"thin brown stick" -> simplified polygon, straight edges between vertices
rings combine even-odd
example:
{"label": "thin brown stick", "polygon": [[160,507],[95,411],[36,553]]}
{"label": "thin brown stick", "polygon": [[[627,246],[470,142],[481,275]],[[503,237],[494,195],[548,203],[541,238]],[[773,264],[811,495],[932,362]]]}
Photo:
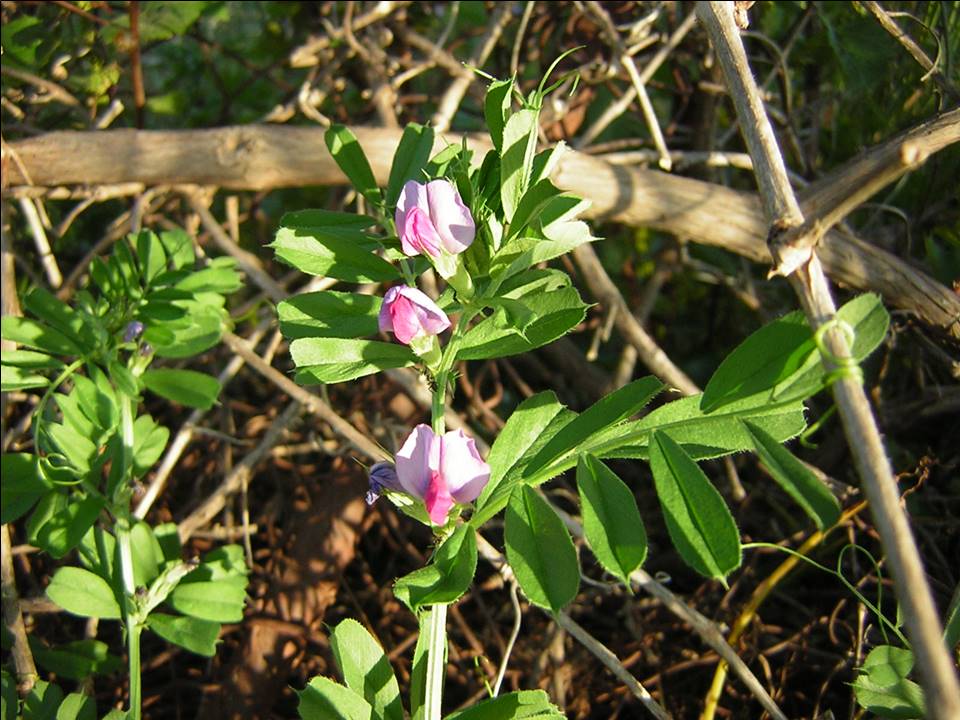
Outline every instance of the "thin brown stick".
{"label": "thin brown stick", "polygon": [[[930,716],[943,719],[960,717],[960,688],[950,656],[942,641],[942,633],[932,595],[906,514],[900,506],[896,482],[863,387],[854,376],[840,373],[832,388],[855,464],[895,580],[894,587],[918,664]],[[739,33],[735,25],[731,5],[723,2],[697,2],[697,14],[704,22],[719,57],[754,165],[768,219],[773,229],[786,230],[804,223],[804,217],[787,179],[784,164],[750,69]],[[835,306],[816,251],[811,248],[811,259],[799,268],[791,280],[811,324],[816,330],[835,319]],[[834,359],[850,358],[850,352],[846,337],[835,328],[825,334],[825,343],[832,358],[824,358],[826,371],[836,370]]]}
{"label": "thin brown stick", "polygon": [[279,440],[286,428],[300,416],[301,404],[293,400],[285,409],[270,425],[257,447],[245,456],[228,474],[217,489],[207,497],[204,503],[178,524],[178,534],[182,543],[187,541],[197,529],[204,527],[223,507],[230,496],[240,491],[245,481],[249,479],[256,466]]}
{"label": "thin brown stick", "polygon": [[15,580],[12,558],[9,527],[6,523],[0,526],[0,577],[0,588],[2,588],[2,611],[4,627],[13,637],[11,652],[13,659],[18,694],[22,697],[28,694],[38,678],[37,671],[27,638],[20,606]]}
{"label": "thin brown stick", "polygon": [[871,0],[861,0],[861,4],[876,18],[882,27],[902,45],[925,71],[924,81],[928,77],[932,78],[943,93],[954,101],[960,98],[960,92],[949,82],[940,69],[927,55],[924,51],[899,25],[894,18],[881,7],[878,3]]}
{"label": "thin brown stick", "polygon": [[670,359],[643,328],[634,315],[616,286],[607,274],[595,253],[588,243],[575,248],[573,253],[588,285],[596,298],[605,304],[608,310],[615,313],[615,323],[626,340],[637,349],[641,359],[651,372],[685,395],[691,395],[699,392],[698,386],[679,368]]}
{"label": "thin brown stick", "polygon": [[329,424],[334,431],[352,444],[358,450],[370,459],[376,461],[388,459],[387,453],[351,424],[338,415],[331,407],[320,398],[294,382],[268,364],[248,346],[243,339],[227,331],[223,337],[223,342],[232,350],[239,355],[256,371],[325,422]]}

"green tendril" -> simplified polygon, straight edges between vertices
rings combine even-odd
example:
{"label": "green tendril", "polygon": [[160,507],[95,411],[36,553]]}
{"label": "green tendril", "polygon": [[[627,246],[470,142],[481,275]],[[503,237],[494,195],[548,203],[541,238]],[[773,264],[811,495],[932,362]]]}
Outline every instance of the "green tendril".
{"label": "green tendril", "polygon": [[848,345],[852,347],[855,340],[855,331],[849,323],[835,316],[820,326],[814,334],[814,341],[818,350],[823,357],[835,366],[827,372],[824,381],[827,386],[832,386],[836,381],[846,378],[853,379],[862,385],[864,381],[863,370],[852,356],[839,356],[830,351],[826,346],[825,339],[826,333],[834,329],[839,329],[845,335]]}

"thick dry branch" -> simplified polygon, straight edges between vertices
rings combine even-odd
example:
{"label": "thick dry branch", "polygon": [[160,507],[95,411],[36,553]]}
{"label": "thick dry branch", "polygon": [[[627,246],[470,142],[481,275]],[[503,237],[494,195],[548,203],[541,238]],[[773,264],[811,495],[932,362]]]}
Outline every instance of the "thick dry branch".
{"label": "thick dry branch", "polygon": [[[326,150],[322,128],[253,125],[202,130],[174,131],[111,130],[98,132],[55,132],[7,144],[4,160],[3,188],[30,185],[49,187],[129,183],[149,185],[194,184],[234,189],[262,190],[281,187],[343,184],[345,178]],[[593,201],[592,217],[663,230],[702,244],[719,246],[758,262],[768,263],[772,260],[765,241],[769,230],[757,197],[715,184],[650,170],[626,168],[572,150],[563,156],[552,178],[559,187]],[[818,254],[831,278],[853,288],[880,292],[889,305],[906,310],[960,338],[960,299],[946,287],[883,250],[835,229],[822,238]],[[397,130],[356,127],[355,132],[379,181],[385,184],[400,134]],[[927,132],[927,124],[895,140],[917,142]],[[470,145],[480,154],[490,148],[486,142],[473,138]],[[20,163],[8,161],[14,151]],[[857,171],[853,163],[843,173]]]}

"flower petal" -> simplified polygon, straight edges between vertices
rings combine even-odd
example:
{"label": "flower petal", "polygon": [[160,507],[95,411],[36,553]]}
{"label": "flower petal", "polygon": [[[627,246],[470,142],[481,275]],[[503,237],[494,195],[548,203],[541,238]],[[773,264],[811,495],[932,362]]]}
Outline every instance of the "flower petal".
{"label": "flower petal", "polygon": [[412,431],[395,457],[395,462],[398,480],[404,491],[417,498],[423,499],[427,490],[431,475],[429,461],[432,446],[436,437],[430,427],[425,424],[419,424]]}
{"label": "flower petal", "polygon": [[447,432],[441,439],[440,458],[440,471],[444,478],[452,496],[458,503],[467,503],[477,499],[490,478],[490,467],[481,457],[476,447],[475,441],[461,430]]}
{"label": "flower petal", "polygon": [[437,525],[445,525],[449,511],[453,507],[454,502],[444,477],[441,472],[432,472],[430,478],[427,490],[424,496],[424,503],[429,516],[432,522]]}
{"label": "flower petal", "polygon": [[417,182],[414,180],[409,180],[404,185],[398,198],[397,206],[395,214],[395,221],[397,232],[401,233],[406,224],[406,217],[408,213],[414,206],[426,211],[429,207],[426,191],[426,184]]}
{"label": "flower petal", "polygon": [[450,254],[458,254],[466,250],[474,240],[476,231],[474,221],[469,210],[464,204],[455,186],[450,181],[441,179],[429,182],[426,186],[426,193],[429,204],[429,211],[432,224],[442,241],[443,246]]}
{"label": "flower petal", "polygon": [[439,256],[442,240],[426,211],[418,207],[414,207],[409,210],[406,216],[404,225],[400,232],[401,245],[403,252],[409,256],[424,254],[434,257]]}
{"label": "flower petal", "polygon": [[401,490],[402,488],[398,480],[397,474],[393,464],[384,460],[373,465],[369,471],[369,489],[366,495],[366,501],[368,505],[372,505],[380,496],[384,490]]}

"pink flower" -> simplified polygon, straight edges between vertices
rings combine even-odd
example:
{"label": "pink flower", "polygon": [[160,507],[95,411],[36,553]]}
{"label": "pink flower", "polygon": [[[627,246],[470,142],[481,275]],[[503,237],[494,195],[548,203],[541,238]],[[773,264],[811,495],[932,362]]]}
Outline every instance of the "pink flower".
{"label": "pink flower", "polygon": [[455,186],[449,180],[439,179],[424,184],[411,180],[405,184],[399,197],[395,216],[396,226],[404,253],[410,256],[425,254],[435,258],[439,257],[442,249],[451,254],[458,254],[466,250],[475,239],[475,224],[469,210],[464,204]]}
{"label": "pink flower", "polygon": [[491,467],[479,456],[474,440],[459,430],[448,432],[441,436],[436,436],[429,426],[421,424],[414,428],[395,457],[398,482],[405,492],[423,501],[431,521],[437,525],[444,525],[450,510],[456,503],[469,503],[477,498],[489,480]]}
{"label": "pink flower", "polygon": [[446,314],[426,295],[414,287],[406,286],[394,286],[387,291],[384,297],[379,315],[379,327],[381,331],[393,332],[399,341],[408,345],[416,338],[434,336],[450,327],[450,321]]}

